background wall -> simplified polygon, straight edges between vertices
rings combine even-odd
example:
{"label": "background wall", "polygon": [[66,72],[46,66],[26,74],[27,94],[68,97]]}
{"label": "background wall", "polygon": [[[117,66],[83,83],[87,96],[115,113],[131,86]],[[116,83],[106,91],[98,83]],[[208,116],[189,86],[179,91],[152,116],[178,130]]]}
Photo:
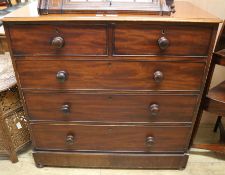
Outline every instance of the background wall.
{"label": "background wall", "polygon": [[[200,7],[214,15],[224,20],[225,20],[225,0],[186,0],[184,1],[188,1]],[[214,74],[211,86],[212,87],[225,80],[225,68],[221,66],[217,66]],[[179,1],[178,0],[174,0],[177,1]],[[180,1],[182,0],[179,0]]]}

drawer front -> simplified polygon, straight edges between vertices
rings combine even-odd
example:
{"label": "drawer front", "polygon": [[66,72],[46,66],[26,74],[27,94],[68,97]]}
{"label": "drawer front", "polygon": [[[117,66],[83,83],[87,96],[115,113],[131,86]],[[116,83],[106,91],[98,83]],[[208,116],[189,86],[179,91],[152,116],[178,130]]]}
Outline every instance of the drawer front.
{"label": "drawer front", "polygon": [[31,120],[72,121],[89,121],[112,122],[185,122],[191,122],[196,103],[197,103],[197,96],[191,95],[153,95],[145,94],[141,95],[119,94],[84,94],[62,93],[37,93],[25,92],[24,95],[27,106],[28,113]]}
{"label": "drawer front", "polygon": [[32,124],[31,126],[33,139],[35,142],[34,144],[36,149],[63,150],[73,151],[74,150],[89,150],[93,151],[97,150],[108,151],[134,151],[147,152],[176,151],[183,152],[187,145],[187,139],[190,133],[190,127],[161,127],[139,126],[130,126],[100,125],[96,126],[92,125],[77,125],[69,124],[71,125],[55,124],[54,125],[48,124]]}
{"label": "drawer front", "polygon": [[105,89],[128,90],[200,90],[205,64],[203,63],[161,62],[144,62],[108,61],[56,61],[24,61],[16,61],[17,71],[19,72],[22,88],[34,88],[57,89]]}
{"label": "drawer front", "polygon": [[9,29],[11,39],[11,43],[13,54],[18,55],[79,55],[107,55],[107,27],[104,25],[12,25]]}
{"label": "drawer front", "polygon": [[138,25],[116,25],[114,29],[114,54],[117,55],[166,55],[189,56],[204,56],[208,55],[208,52],[212,35],[212,28],[208,27],[192,26],[180,26],[178,25],[174,26]]}

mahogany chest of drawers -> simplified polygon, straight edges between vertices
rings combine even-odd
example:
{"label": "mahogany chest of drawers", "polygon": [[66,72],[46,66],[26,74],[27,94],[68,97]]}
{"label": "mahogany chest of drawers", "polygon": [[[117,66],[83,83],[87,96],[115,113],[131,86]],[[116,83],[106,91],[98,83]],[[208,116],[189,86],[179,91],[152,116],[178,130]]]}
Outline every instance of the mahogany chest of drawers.
{"label": "mahogany chest of drawers", "polygon": [[[33,156],[38,167],[51,166],[93,167],[120,168],[160,168],[181,169],[185,167],[188,159],[188,151],[199,106],[201,100],[211,58],[211,54],[218,26],[220,20],[186,3],[178,3],[176,15],[168,17],[136,16],[121,15],[117,16],[65,15],[14,17],[4,19],[4,25],[8,39],[20,89],[24,100],[24,106],[29,117],[33,146]],[[191,12],[184,15],[181,7],[187,7]]]}

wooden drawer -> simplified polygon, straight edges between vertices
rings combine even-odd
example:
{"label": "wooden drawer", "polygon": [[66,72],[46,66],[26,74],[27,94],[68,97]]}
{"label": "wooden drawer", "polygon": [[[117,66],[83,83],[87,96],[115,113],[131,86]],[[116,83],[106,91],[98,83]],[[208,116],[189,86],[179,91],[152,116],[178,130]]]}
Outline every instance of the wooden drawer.
{"label": "wooden drawer", "polygon": [[[107,55],[107,27],[104,25],[12,25],[9,29],[11,40],[11,44],[12,50],[14,55],[57,55]],[[58,38],[61,37],[61,40]]]}
{"label": "wooden drawer", "polygon": [[[212,36],[213,28],[206,26],[181,26],[177,25],[175,26],[153,25],[115,25],[114,32],[114,55],[166,55],[189,56],[204,56],[208,55],[209,48]],[[166,46],[168,43],[168,47],[164,48],[165,49],[160,49],[158,41],[161,38],[161,46]],[[169,43],[164,40],[166,38]],[[162,39],[161,37],[166,37]]]}
{"label": "wooden drawer", "polygon": [[[27,88],[62,89],[105,89],[128,90],[200,90],[205,65],[204,63],[176,62],[138,62],[134,61],[130,62],[122,61],[67,61],[60,60],[54,61],[41,61],[35,60],[31,61],[21,60],[16,62],[17,70],[19,72],[22,88]],[[57,77],[62,81],[57,80],[56,75]]]}
{"label": "wooden drawer", "polygon": [[35,149],[56,150],[75,151],[86,151],[88,150],[93,151],[97,150],[102,151],[119,151],[126,152],[124,151],[137,152],[184,152],[186,148],[187,144],[187,139],[190,133],[190,127],[184,127],[172,126],[174,127],[141,126],[123,125],[125,126],[107,125],[78,125],[70,124],[66,125],[62,124],[31,124],[32,134],[34,142]]}
{"label": "wooden drawer", "polygon": [[193,95],[166,95],[132,94],[134,95],[128,94],[85,94],[63,93],[55,93],[47,92],[43,93],[27,92],[25,90],[24,95],[30,120],[71,121],[82,121],[119,122],[188,122],[192,122],[193,113],[197,100],[197,96]]}

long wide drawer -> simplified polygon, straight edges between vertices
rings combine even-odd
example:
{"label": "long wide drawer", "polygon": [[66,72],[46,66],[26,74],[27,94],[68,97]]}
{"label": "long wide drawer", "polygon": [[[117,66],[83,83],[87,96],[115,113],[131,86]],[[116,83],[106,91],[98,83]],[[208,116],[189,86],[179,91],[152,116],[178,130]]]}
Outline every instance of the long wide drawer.
{"label": "long wide drawer", "polygon": [[169,127],[145,126],[123,125],[125,126],[117,125],[95,125],[55,124],[44,124],[33,123],[31,126],[35,149],[42,150],[50,150],[79,151],[110,151],[133,152],[185,152],[187,145],[187,139],[190,133],[190,127],[181,127],[175,126]]}
{"label": "long wide drawer", "polygon": [[17,71],[19,72],[22,88],[27,88],[60,89],[104,89],[127,90],[200,90],[205,64],[203,63],[193,63],[189,62],[185,63],[179,62],[157,62],[117,61],[81,61],[45,60],[46,61],[31,60],[33,61],[25,60],[16,61]]}
{"label": "long wide drawer", "polygon": [[197,95],[161,95],[139,94],[93,94],[89,93],[85,94],[65,93],[40,92],[36,93],[31,91],[25,92],[24,95],[30,120],[38,120],[61,121],[78,121],[118,122],[182,122],[192,122],[193,114],[197,101]]}
{"label": "long wide drawer", "polygon": [[213,28],[209,26],[204,26],[178,25],[174,26],[170,25],[165,26],[163,25],[115,25],[114,30],[114,54],[117,55],[166,55],[189,56],[207,56],[212,36]]}
{"label": "long wide drawer", "polygon": [[18,55],[57,55],[107,55],[107,29],[106,25],[54,25],[56,24],[49,25],[45,25],[42,24],[38,25],[14,25],[9,28],[10,38],[11,36],[11,45],[13,54]]}

